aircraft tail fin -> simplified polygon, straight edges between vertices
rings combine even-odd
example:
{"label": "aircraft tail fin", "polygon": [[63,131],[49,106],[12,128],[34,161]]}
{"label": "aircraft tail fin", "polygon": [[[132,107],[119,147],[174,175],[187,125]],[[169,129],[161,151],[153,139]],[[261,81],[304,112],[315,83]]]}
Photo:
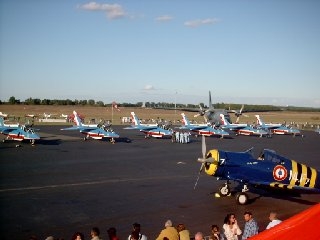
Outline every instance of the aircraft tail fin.
{"label": "aircraft tail fin", "polygon": [[133,125],[138,126],[140,125],[140,120],[139,119],[134,112],[131,112],[131,116]]}
{"label": "aircraft tail fin", "polygon": [[82,126],[82,123],[80,118],[76,111],[73,111],[74,118],[74,122],[75,122],[77,126]]}
{"label": "aircraft tail fin", "polygon": [[213,108],[211,97],[211,91],[209,91],[209,108]]}
{"label": "aircraft tail fin", "polygon": [[222,125],[230,125],[229,121],[226,119],[224,114],[220,114],[220,118],[221,118]]}
{"label": "aircraft tail fin", "polygon": [[181,113],[182,119],[182,121],[185,126],[190,126],[191,125],[189,120],[185,114],[183,113]]}
{"label": "aircraft tail fin", "polygon": [[264,123],[259,115],[255,115],[256,119],[256,122],[257,124],[262,126],[266,124]]}

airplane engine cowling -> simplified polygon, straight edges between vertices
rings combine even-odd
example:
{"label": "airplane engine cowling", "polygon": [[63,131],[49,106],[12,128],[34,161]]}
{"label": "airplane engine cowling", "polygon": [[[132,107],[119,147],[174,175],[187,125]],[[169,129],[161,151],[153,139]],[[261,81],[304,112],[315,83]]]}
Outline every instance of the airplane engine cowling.
{"label": "airplane engine cowling", "polygon": [[205,170],[206,174],[213,176],[216,172],[218,168],[219,156],[219,151],[215,149],[208,151],[206,158],[212,158],[213,161],[211,162],[206,162],[205,165]]}

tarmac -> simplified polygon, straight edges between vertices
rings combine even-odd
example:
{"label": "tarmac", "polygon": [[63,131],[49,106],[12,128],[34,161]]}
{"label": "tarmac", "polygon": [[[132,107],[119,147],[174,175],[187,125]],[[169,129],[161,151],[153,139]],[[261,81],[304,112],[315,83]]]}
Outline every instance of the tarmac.
{"label": "tarmac", "polygon": [[[212,223],[222,227],[224,218],[230,212],[235,213],[240,227],[243,231],[244,224],[243,213],[248,210],[252,212],[259,225],[261,231],[267,227],[269,211],[277,211],[280,219],[284,220],[302,211],[319,202],[320,194],[301,193],[250,188],[250,200],[248,205],[238,205],[234,196],[217,198],[213,195],[224,182],[202,173],[196,188],[194,188],[200,166],[196,159],[201,156],[201,138],[192,136],[189,144],[172,143],[170,139],[145,139],[143,134],[135,130],[124,130],[124,126],[114,126],[114,130],[122,137],[114,144],[104,140],[83,140],[83,136],[77,131],[60,131],[64,126],[38,126],[41,139],[34,147],[28,142],[22,143],[8,141],[0,144],[1,181],[0,186],[1,224],[0,239],[28,239],[32,234],[42,240],[51,235],[57,238],[70,239],[74,232],[79,231],[85,233],[85,239],[91,239],[90,232],[92,227],[99,227],[102,239],[108,239],[107,232],[108,227],[116,227],[119,238],[125,240],[131,232],[133,222],[140,222],[142,231],[149,239],[155,239],[163,228],[166,220],[171,219],[174,225],[184,223],[193,236],[198,230],[209,236]],[[280,136],[265,138],[242,136],[234,136],[228,139],[206,138],[207,150],[215,148],[233,151],[243,151],[253,147],[255,157],[265,148],[272,149],[282,155],[320,170],[320,135],[310,131],[303,131],[304,137]]]}

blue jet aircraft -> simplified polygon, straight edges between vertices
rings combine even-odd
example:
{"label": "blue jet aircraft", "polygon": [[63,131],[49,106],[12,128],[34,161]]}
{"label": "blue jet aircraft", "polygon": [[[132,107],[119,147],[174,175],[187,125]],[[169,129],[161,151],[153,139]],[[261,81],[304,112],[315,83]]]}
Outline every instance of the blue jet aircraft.
{"label": "blue jet aircraft", "polygon": [[261,128],[255,128],[247,124],[232,124],[228,122],[228,121],[223,114],[220,114],[221,121],[222,123],[221,127],[224,129],[226,129],[234,131],[237,135],[256,136],[262,137],[265,136],[269,136],[269,133],[263,129]]}
{"label": "blue jet aircraft", "polygon": [[38,140],[40,139],[39,135],[34,132],[34,128],[33,130],[31,127],[24,125],[6,125],[4,124],[4,120],[1,116],[0,119],[0,132],[8,137],[5,138],[7,139],[3,139],[3,143],[5,140],[9,140],[11,139],[16,141],[20,141],[26,140],[30,141],[32,145],[34,145],[36,140]]}
{"label": "blue jet aircraft", "polygon": [[199,135],[210,136],[218,136],[222,138],[229,135],[229,133],[220,128],[215,128],[207,124],[197,125],[199,124],[191,124],[189,120],[185,114],[183,113],[181,113],[182,117],[182,121],[184,125],[184,126],[178,128],[181,129],[187,129]]}
{"label": "blue jet aircraft", "polygon": [[278,155],[275,151],[266,149],[256,159],[252,154],[252,148],[244,152],[234,152],[215,149],[211,150],[206,153],[205,137],[203,135],[202,142],[202,157],[197,160],[202,164],[201,165],[198,177],[194,187],[196,187],[202,169],[204,169],[206,174],[216,177],[220,180],[226,180],[226,182],[219,190],[219,195],[226,196],[232,194],[229,185],[231,180],[243,185],[242,191],[236,195],[237,203],[242,205],[247,203],[248,199],[248,195],[245,193],[249,191],[248,185],[259,186],[265,186],[273,188],[289,189],[304,190],[308,190],[320,193],[320,184],[319,171],[313,168],[289,159],[285,157]]}
{"label": "blue jet aircraft", "polygon": [[172,130],[161,128],[163,127],[160,127],[156,124],[148,125],[150,124],[141,124],[140,120],[133,111],[132,113],[131,111],[131,116],[133,125],[132,125],[123,129],[134,129],[144,133],[145,134],[145,138],[153,137],[155,138],[159,138],[172,137]]}
{"label": "blue jet aircraft", "polygon": [[286,125],[282,124],[265,124],[259,115],[255,115],[255,116],[257,120],[257,125],[261,128],[263,128],[271,131],[271,133],[279,135],[293,135],[294,137],[297,136],[303,136],[300,131],[300,130],[297,129],[292,127],[287,127]]}
{"label": "blue jet aircraft", "polygon": [[119,135],[112,130],[103,125],[85,125],[82,123],[80,118],[76,111],[73,111],[74,119],[76,126],[74,126],[66,128],[60,129],[63,130],[79,130],[81,134],[85,134],[84,140],[86,140],[90,137],[94,139],[100,140],[104,138],[107,138],[111,140],[109,141],[113,143],[115,142],[114,138],[119,138]]}

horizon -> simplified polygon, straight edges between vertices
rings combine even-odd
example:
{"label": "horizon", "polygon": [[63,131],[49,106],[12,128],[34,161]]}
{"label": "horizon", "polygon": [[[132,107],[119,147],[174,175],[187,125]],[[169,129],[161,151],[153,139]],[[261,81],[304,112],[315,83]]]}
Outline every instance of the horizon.
{"label": "horizon", "polygon": [[[118,102],[114,101],[110,102],[106,102],[99,100],[93,99],[94,98],[86,99],[68,99],[70,98],[64,99],[47,99],[33,98],[29,97],[34,100],[39,99],[40,101],[45,100],[56,101],[54,100],[61,101],[69,100],[73,102],[76,101],[85,101],[94,100],[96,106],[99,101],[101,101],[104,105],[111,105],[115,104],[120,106],[124,104],[135,104],[142,103],[142,108],[147,103],[156,103],[154,104],[162,103],[180,105],[194,105],[196,106],[200,104],[204,104],[204,107],[207,108],[209,107],[209,101],[207,102],[199,102],[195,104],[193,103],[172,102],[160,101],[155,102],[153,101],[149,101],[127,102]],[[212,105],[218,104],[231,105],[237,105],[264,106],[270,106],[282,108],[288,107],[299,108],[305,108],[320,109],[319,107],[298,106],[294,105],[288,105],[290,104],[283,105],[269,104],[247,103],[225,102],[212,102]],[[19,102],[11,105],[17,105],[21,104],[30,105],[53,105],[51,104],[30,104],[25,102],[30,98],[22,100],[17,98],[13,96],[17,102],[17,99]],[[8,99],[7,101],[2,101],[2,104],[11,104]],[[87,103],[86,105],[91,105]],[[73,105],[71,104],[66,104],[69,105]],[[178,106],[177,109],[179,108]]]}

